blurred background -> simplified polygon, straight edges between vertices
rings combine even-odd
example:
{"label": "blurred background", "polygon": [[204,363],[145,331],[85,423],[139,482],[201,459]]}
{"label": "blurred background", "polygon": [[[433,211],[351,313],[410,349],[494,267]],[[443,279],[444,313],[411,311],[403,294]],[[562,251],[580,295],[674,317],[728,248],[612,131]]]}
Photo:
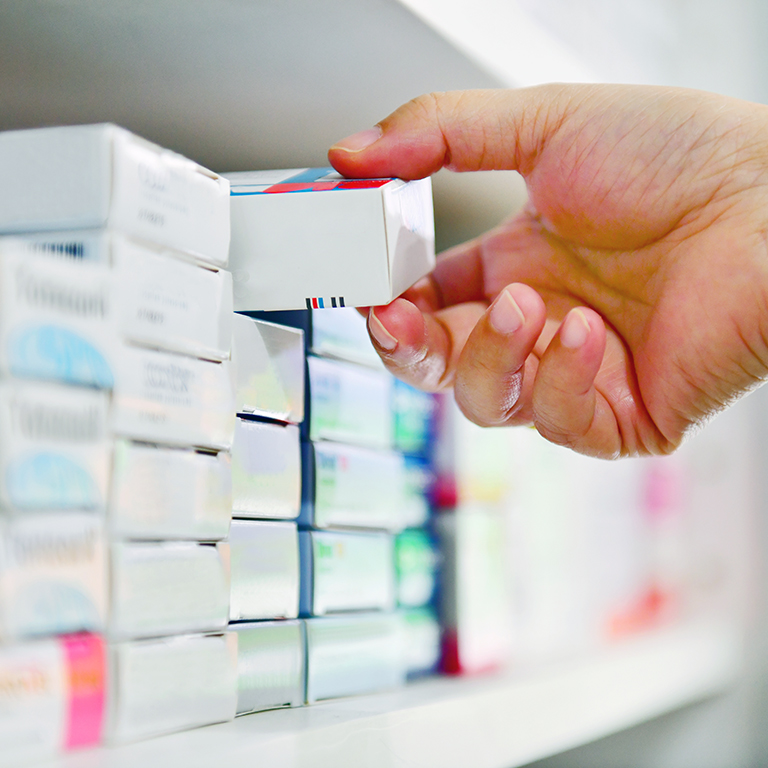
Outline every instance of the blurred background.
{"label": "blurred background", "polygon": [[[326,148],[339,138],[369,126],[407,100],[427,91],[528,85],[548,81],[603,81],[669,84],[710,90],[762,103],[768,102],[768,4],[759,0],[458,0],[109,0],[8,0],[0,3],[0,130],[42,125],[112,121],[219,171],[325,165]],[[521,662],[539,655],[568,655],[585,643],[584,614],[595,610],[594,595],[574,595],[574,572],[589,584],[568,537],[584,538],[582,524],[603,525],[595,515],[580,518],[569,508],[574,495],[604,491],[603,508],[623,498],[638,471],[678,487],[676,529],[663,531],[656,542],[676,552],[659,571],[670,581],[679,612],[717,612],[744,633],[743,674],[727,692],[536,764],[540,768],[623,766],[665,768],[749,768],[768,765],[768,599],[764,588],[768,564],[766,450],[768,443],[768,393],[759,390],[713,422],[664,467],[589,464],[538,444],[529,435],[514,438],[528,477],[513,490],[511,530],[541,545],[509,555],[514,564],[527,561],[540,577],[532,587],[518,571],[510,575],[517,632],[513,643]],[[525,200],[524,186],[514,173],[441,174],[435,178],[436,230],[440,248],[476,235],[519,208]],[[637,550],[636,530],[625,520],[625,527],[591,549],[611,550],[618,564],[605,560],[614,584],[639,578],[626,562]],[[647,620],[624,607],[625,625]]]}

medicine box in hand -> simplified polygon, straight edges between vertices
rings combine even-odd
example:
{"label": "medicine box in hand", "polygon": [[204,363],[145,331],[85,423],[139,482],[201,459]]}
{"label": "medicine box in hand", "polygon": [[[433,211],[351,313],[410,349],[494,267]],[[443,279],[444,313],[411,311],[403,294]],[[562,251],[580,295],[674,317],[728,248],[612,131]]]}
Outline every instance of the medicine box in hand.
{"label": "medicine box in hand", "polygon": [[396,178],[347,180],[328,168],[231,173],[231,224],[230,268],[233,272],[236,311],[383,305],[389,303],[434,267],[434,222],[430,179],[407,182]]}

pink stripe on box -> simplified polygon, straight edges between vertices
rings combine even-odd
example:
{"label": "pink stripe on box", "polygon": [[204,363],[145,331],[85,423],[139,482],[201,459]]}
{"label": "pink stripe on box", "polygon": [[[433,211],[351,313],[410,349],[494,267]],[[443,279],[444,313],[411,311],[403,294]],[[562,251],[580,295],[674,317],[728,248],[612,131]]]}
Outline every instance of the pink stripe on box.
{"label": "pink stripe on box", "polygon": [[68,669],[69,691],[69,705],[64,747],[69,750],[81,747],[97,745],[101,742],[105,705],[105,687],[106,669],[105,646],[102,638],[96,635],[81,634],[62,638]]}

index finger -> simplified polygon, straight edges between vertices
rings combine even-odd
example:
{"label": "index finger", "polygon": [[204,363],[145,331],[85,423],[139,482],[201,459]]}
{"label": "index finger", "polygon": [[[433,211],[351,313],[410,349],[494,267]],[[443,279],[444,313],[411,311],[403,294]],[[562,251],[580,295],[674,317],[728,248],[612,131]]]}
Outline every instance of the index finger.
{"label": "index finger", "polygon": [[541,143],[548,134],[547,122],[556,127],[569,102],[561,86],[538,86],[524,89],[458,91],[423,95],[402,106],[374,127],[336,143],[327,154],[331,163],[343,175],[355,177],[397,176],[406,179],[424,178],[443,167],[458,171],[493,170],[519,170],[525,174],[541,148]]}

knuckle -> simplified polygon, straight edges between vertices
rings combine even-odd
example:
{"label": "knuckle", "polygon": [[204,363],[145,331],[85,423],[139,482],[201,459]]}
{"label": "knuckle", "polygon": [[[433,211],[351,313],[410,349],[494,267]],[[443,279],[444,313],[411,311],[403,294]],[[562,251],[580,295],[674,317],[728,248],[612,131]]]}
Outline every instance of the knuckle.
{"label": "knuckle", "polygon": [[521,408],[522,375],[516,374],[511,376],[497,377],[490,382],[490,387],[479,386],[465,376],[457,375],[454,387],[454,397],[462,413],[469,419],[480,426],[493,427],[506,425],[517,415]]}

